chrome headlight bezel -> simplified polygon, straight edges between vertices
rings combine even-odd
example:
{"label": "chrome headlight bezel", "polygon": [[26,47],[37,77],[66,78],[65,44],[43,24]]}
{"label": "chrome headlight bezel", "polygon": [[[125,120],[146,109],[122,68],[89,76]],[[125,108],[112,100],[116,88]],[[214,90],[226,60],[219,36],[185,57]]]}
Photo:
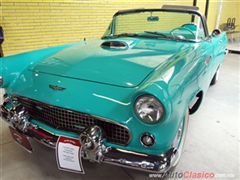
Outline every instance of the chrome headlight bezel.
{"label": "chrome headlight bezel", "polygon": [[[137,117],[143,122],[147,124],[155,124],[159,123],[163,116],[165,111],[164,112],[164,108],[161,102],[154,96],[149,94],[146,94],[142,95],[137,98],[136,99],[134,105],[134,110]],[[145,110],[143,109],[144,107],[145,109]],[[152,107],[150,107],[151,105]],[[152,110],[150,109],[152,108]],[[148,114],[147,112],[148,110]]]}

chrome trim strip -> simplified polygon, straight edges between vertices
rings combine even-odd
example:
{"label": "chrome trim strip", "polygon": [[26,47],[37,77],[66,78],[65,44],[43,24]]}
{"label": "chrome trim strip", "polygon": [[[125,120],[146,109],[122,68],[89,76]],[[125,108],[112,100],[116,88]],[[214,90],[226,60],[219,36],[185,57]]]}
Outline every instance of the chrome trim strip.
{"label": "chrome trim strip", "polygon": [[34,140],[41,144],[46,146],[47,147],[52,148],[50,149],[55,149],[56,145],[56,142],[55,144],[51,144],[46,142],[33,137],[32,137]]}

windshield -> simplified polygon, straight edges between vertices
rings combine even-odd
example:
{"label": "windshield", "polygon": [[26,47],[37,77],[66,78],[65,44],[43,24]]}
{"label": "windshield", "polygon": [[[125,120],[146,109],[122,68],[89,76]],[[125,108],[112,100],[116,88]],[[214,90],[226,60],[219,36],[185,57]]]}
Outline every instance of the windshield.
{"label": "windshield", "polygon": [[115,16],[110,26],[104,35],[105,38],[113,38],[125,36],[139,37],[152,38],[166,39],[175,40],[185,40],[192,41],[201,40],[205,38],[205,34],[204,29],[202,23],[201,17],[195,14],[188,13],[184,12],[179,12],[157,11],[145,11],[143,12],[132,13],[126,14],[122,14]]}

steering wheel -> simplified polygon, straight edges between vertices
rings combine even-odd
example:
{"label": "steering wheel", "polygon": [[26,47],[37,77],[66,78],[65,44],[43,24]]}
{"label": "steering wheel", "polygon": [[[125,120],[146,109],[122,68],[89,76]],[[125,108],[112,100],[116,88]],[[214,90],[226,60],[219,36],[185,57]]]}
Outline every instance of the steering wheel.
{"label": "steering wheel", "polygon": [[172,29],[170,32],[171,35],[175,37],[177,37],[176,33],[175,35],[174,32],[174,31],[181,30],[185,30],[191,33],[191,34],[195,39],[195,36],[194,31],[193,33],[190,29],[183,27],[179,27]]}

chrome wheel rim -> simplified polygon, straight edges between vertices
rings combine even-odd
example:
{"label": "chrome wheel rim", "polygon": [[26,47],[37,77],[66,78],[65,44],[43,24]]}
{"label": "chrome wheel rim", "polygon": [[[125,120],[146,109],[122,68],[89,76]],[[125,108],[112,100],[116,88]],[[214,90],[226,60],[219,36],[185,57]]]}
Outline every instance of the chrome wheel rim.
{"label": "chrome wheel rim", "polygon": [[175,167],[178,163],[180,159],[181,155],[183,151],[184,146],[187,132],[188,126],[189,117],[189,113],[187,110],[187,112],[184,119],[181,123],[178,130],[176,137],[173,144],[173,148],[176,153],[175,153],[171,159],[172,168],[173,167]]}

